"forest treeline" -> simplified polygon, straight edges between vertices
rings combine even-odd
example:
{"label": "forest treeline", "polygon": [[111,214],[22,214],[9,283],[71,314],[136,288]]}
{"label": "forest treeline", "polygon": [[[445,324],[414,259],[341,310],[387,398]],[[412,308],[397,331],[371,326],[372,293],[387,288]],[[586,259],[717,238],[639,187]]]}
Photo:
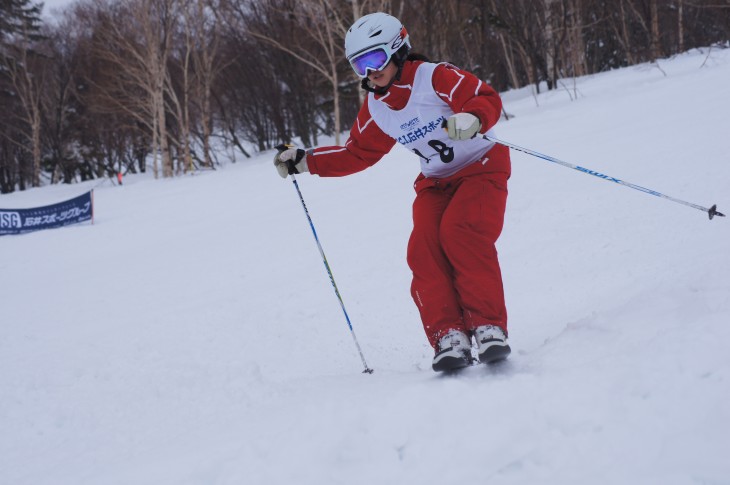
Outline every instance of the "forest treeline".
{"label": "forest treeline", "polygon": [[445,60],[473,72],[500,91],[532,85],[537,89],[561,89],[565,79],[659,59],[697,47],[726,48],[730,37],[730,0],[139,0],[79,0],[53,16],[42,15],[42,5],[31,0],[0,0],[0,194],[51,183],[66,183],[151,170],[156,176],[169,177],[195,170],[214,168],[228,157],[244,157],[295,138],[306,146],[316,145],[321,134],[336,136],[352,124],[362,99],[358,81],[344,58],[344,33],[354,19],[374,11],[386,11],[400,18],[408,30],[414,50],[434,60]]}

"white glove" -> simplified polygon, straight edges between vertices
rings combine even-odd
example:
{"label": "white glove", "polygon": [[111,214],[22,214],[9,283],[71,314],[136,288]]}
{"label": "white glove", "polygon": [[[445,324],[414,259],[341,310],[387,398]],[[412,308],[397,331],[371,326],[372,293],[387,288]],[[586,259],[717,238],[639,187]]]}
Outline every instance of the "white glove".
{"label": "white glove", "polygon": [[306,159],[306,154],[305,150],[292,147],[285,145],[281,145],[276,148],[280,150],[274,158],[274,164],[280,176],[284,178],[291,174],[297,174],[309,171]]}
{"label": "white glove", "polygon": [[455,140],[467,140],[475,137],[482,127],[481,123],[478,117],[470,113],[461,112],[453,115],[447,119],[446,126],[449,138]]}

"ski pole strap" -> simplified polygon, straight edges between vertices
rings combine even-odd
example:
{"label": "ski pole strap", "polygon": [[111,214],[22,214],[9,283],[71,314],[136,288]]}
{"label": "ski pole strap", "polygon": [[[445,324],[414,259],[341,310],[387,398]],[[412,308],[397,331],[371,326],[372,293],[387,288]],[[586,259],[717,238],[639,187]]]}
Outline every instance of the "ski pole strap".
{"label": "ski pole strap", "polygon": [[710,221],[716,216],[725,217],[725,215],[717,210],[716,204],[709,208],[705,207],[669,196],[648,188],[643,187],[590,169],[569,163],[550,156],[497,138],[491,135],[486,134],[482,137],[487,140],[527,154],[569,168],[612,182],[652,195],[694,208],[708,213]]}

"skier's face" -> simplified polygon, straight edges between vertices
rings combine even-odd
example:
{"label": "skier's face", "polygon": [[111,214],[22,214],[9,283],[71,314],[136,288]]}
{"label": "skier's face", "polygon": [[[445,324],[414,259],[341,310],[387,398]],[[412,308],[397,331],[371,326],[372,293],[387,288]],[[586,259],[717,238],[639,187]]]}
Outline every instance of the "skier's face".
{"label": "skier's face", "polygon": [[368,78],[370,83],[378,87],[384,87],[388,86],[397,73],[397,67],[395,63],[391,61],[380,71],[372,71],[368,74]]}

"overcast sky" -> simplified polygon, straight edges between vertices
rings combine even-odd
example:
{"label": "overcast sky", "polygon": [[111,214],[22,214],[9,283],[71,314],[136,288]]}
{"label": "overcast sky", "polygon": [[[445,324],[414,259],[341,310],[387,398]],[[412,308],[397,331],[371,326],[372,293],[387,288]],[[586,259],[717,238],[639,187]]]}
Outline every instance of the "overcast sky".
{"label": "overcast sky", "polygon": [[75,0],[45,0],[42,2],[44,6],[42,14],[44,16],[50,16],[54,15],[54,11],[63,10],[65,6],[71,4]]}

